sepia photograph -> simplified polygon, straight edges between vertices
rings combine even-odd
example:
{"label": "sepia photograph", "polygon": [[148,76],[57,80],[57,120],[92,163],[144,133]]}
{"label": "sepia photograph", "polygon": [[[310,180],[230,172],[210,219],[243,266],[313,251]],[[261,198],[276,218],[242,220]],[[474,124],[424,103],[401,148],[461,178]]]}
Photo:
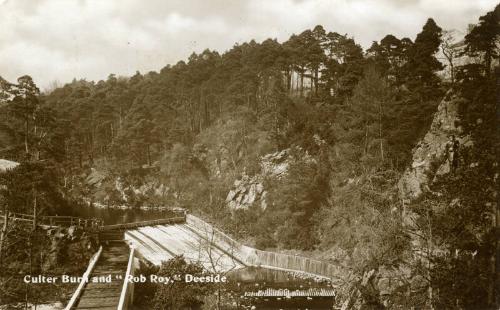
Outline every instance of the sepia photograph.
{"label": "sepia photograph", "polygon": [[500,310],[500,194],[500,3],[496,0],[0,0],[0,310],[423,310]]}

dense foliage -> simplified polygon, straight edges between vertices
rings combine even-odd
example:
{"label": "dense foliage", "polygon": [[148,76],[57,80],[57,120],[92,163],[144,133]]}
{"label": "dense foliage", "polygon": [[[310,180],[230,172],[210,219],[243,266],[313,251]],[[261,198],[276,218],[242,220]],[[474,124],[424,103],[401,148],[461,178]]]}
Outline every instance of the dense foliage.
{"label": "dense foliage", "polygon": [[[498,8],[481,17],[460,46],[460,56],[468,60],[453,68],[453,77],[449,81],[438,75],[444,65],[435,57],[442,44],[443,30],[430,18],[414,40],[387,35],[365,51],[349,36],[326,31],[321,25],[293,36],[283,43],[271,39],[238,44],[223,54],[208,50],[160,70],[127,78],[111,75],[104,81],[75,80],[42,96],[29,76],[21,77],[16,85],[0,79],[3,88],[14,95],[0,108],[9,112],[1,115],[0,139],[8,144],[0,154],[23,163],[3,184],[16,183],[19,191],[4,194],[4,205],[13,211],[36,212],[53,212],[73,198],[97,199],[110,204],[181,206],[220,223],[227,231],[262,248],[317,250],[350,267],[359,278],[353,286],[364,303],[375,308],[390,306],[402,308],[417,305],[426,308],[457,308],[490,307],[499,302],[494,300],[496,229],[495,225],[498,159],[495,152],[498,142],[494,68],[498,63]],[[415,223],[428,249],[424,262],[409,261],[412,235],[404,225],[396,184],[403,170],[410,164],[412,149],[429,128],[437,106],[448,88],[463,100],[460,109],[461,126],[472,139],[475,147],[462,151],[460,169],[455,173],[439,177],[429,191],[409,206],[420,217]],[[262,177],[261,159],[263,155],[287,149],[290,159],[286,178],[264,178],[268,207],[231,210],[227,207],[226,196],[234,181],[244,176]],[[421,283],[407,280],[385,301],[377,288],[360,286],[383,268],[395,269],[406,266]],[[131,192],[126,202],[116,187],[118,178],[123,185],[161,184],[165,190],[161,197]],[[96,171],[104,175],[99,195],[83,180]],[[446,256],[434,255],[438,246],[447,253],[466,253]],[[164,296],[176,297],[165,287]],[[459,270],[465,271],[459,277],[452,277]],[[174,261],[177,267],[185,267],[181,261]]]}
{"label": "dense foliage", "polygon": [[[146,280],[138,284],[134,294],[136,297],[136,304],[147,309],[165,310],[186,309],[199,309],[204,302],[204,298],[214,291],[213,284],[209,283],[194,282],[186,282],[184,278],[186,274],[195,277],[203,277],[209,275],[201,265],[189,263],[181,256],[177,256],[167,261],[163,262],[161,266],[153,266],[142,264],[139,272]],[[168,282],[151,281],[151,275],[160,279],[168,279]]]}

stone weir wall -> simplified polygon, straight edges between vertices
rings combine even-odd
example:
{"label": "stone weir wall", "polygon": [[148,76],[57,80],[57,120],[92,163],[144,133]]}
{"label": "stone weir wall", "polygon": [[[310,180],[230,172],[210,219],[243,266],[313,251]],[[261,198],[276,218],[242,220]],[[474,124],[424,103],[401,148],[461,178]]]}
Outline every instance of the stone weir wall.
{"label": "stone weir wall", "polygon": [[260,250],[241,244],[216,228],[195,216],[188,214],[186,218],[187,223],[212,236],[214,242],[219,243],[229,244],[233,249],[234,256],[247,265],[275,269],[279,269],[308,274],[312,276],[334,280],[345,280],[350,276],[350,272],[346,269],[326,262],[305,257]]}

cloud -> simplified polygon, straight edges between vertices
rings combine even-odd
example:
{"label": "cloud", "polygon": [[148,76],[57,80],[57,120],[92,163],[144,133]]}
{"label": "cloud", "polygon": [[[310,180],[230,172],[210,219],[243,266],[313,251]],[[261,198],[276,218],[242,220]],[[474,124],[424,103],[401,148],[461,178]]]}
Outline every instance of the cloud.
{"label": "cloud", "polygon": [[284,41],[293,33],[297,33],[321,23],[327,31],[334,31],[351,35],[365,47],[389,33],[402,37],[414,38],[428,17],[433,17],[442,28],[464,30],[469,23],[477,22],[478,17],[497,5],[495,0],[469,1],[465,0],[303,0],[147,0],[0,0],[0,75],[11,81],[24,74],[31,74],[36,82],[43,87],[55,79],[66,83],[75,77],[91,80],[105,79],[111,72],[120,75],[132,75],[137,69],[142,72],[157,71],[166,65],[188,57],[193,51],[200,52],[206,48],[215,49],[222,52],[231,48],[235,42],[239,43],[253,39],[261,41],[269,37]]}

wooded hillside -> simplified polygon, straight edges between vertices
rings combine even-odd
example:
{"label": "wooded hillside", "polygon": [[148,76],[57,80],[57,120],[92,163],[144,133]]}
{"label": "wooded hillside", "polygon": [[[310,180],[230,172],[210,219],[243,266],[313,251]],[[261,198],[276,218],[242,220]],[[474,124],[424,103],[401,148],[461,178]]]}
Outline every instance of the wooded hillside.
{"label": "wooded hillside", "polygon": [[[318,25],[282,42],[271,39],[238,44],[224,53],[207,50],[154,72],[121,77],[110,74],[107,80],[96,81],[76,80],[42,95],[31,78],[23,75],[15,84],[1,79],[0,157],[21,162],[21,166],[1,181],[17,191],[4,193],[4,205],[13,211],[30,211],[37,196],[40,212],[50,213],[87,201],[99,202],[108,206],[126,204],[132,207],[167,205],[183,207],[212,220],[237,237],[262,248],[298,250],[348,266],[359,276],[344,294],[348,303],[363,303],[376,308],[387,307],[486,308],[495,306],[496,255],[498,170],[498,125],[495,88],[498,72],[499,6],[485,14],[464,38],[451,38],[430,18],[415,39],[385,36],[365,50],[349,35],[329,31]],[[457,97],[459,116],[456,121],[462,136],[471,136],[473,147],[461,146],[456,171],[437,176],[416,201],[404,202],[396,186],[405,169],[412,165],[412,150],[428,131],[438,106],[446,95]],[[244,208],[228,208],[228,192],[241,185],[243,180],[251,180],[266,203],[247,203]],[[286,153],[286,173],[282,178],[265,172],[262,163],[264,156],[274,156],[284,149]],[[423,234],[427,251],[426,262],[410,260],[412,232]],[[421,228],[410,232],[405,224],[407,207],[420,217],[413,224]],[[88,185],[88,176],[97,171],[103,175],[99,186]],[[398,274],[398,286],[379,284],[392,272]],[[441,62],[436,56],[441,52],[456,56]],[[443,249],[444,256],[435,255],[435,248]],[[368,283],[362,278],[372,270]],[[450,39],[456,52],[450,54]],[[449,253],[475,253],[460,256]],[[358,294],[357,302],[348,299]]]}

